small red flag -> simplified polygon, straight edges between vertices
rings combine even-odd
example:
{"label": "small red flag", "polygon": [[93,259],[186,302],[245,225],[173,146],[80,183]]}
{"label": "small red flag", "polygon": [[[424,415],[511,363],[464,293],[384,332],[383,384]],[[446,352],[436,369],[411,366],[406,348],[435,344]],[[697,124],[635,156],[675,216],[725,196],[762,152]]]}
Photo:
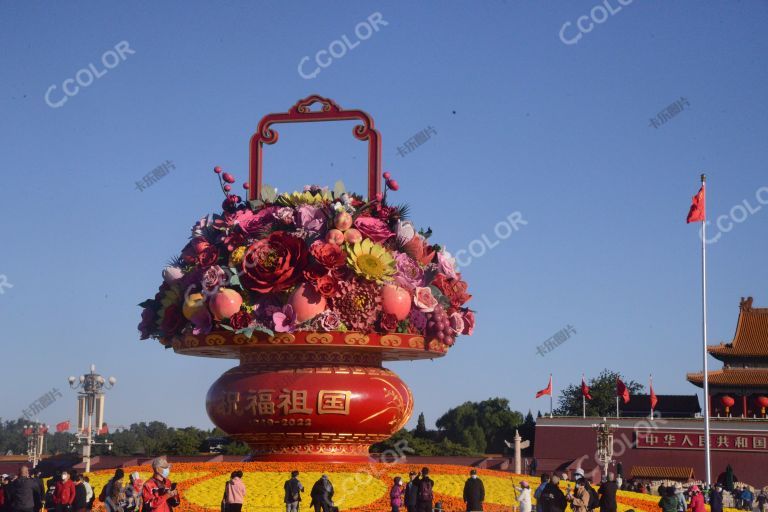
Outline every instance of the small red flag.
{"label": "small red flag", "polygon": [[653,389],[652,383],[650,386],[650,400],[651,410],[652,412],[655,408],[658,401],[657,397]]}
{"label": "small red flag", "polygon": [[630,401],[630,395],[629,391],[626,386],[621,379],[617,377],[616,386],[617,384],[617,396],[622,398],[625,404]]}
{"label": "small red flag", "polygon": [[686,221],[688,223],[705,221],[705,187],[703,183],[701,188],[693,198]]}
{"label": "small red flag", "polygon": [[68,420],[56,424],[56,432],[66,432],[70,430],[70,421]]}
{"label": "small red flag", "polygon": [[102,427],[99,429],[98,434],[101,435],[105,435],[109,434],[109,430],[108,425],[107,423],[103,423]]}
{"label": "small red flag", "polygon": [[537,392],[535,398],[538,398],[542,396],[548,395],[552,396],[552,377],[550,376],[549,382],[547,387]]}
{"label": "small red flag", "polygon": [[24,436],[28,436],[32,435],[33,431],[33,429],[29,428],[25,429],[24,428],[23,434]]}
{"label": "small red flag", "polygon": [[586,399],[591,400],[592,398],[589,387],[588,387],[583,378],[582,377],[581,390],[582,394]]}

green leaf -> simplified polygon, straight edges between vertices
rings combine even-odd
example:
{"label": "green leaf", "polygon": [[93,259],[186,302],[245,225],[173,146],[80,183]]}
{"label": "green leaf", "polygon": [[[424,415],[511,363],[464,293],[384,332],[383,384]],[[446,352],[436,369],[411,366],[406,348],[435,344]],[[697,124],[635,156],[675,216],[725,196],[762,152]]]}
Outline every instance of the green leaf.
{"label": "green leaf", "polygon": [[261,196],[263,201],[269,203],[274,202],[277,196],[277,189],[265,183],[262,187]]}
{"label": "green leaf", "polygon": [[234,333],[234,328],[233,328],[229,325],[221,323],[220,326],[222,328],[226,330],[233,331]]}
{"label": "green leaf", "polygon": [[272,337],[276,334],[271,330],[264,326],[260,325],[257,324],[252,327],[254,331],[257,331],[265,334],[270,337]]}
{"label": "green leaf", "polygon": [[229,285],[232,286],[238,286],[242,287],[239,277],[238,272],[235,268],[231,267],[229,267],[229,269],[232,274],[229,278]]}
{"label": "green leaf", "polygon": [[343,181],[340,180],[335,182],[334,186],[333,193],[334,198],[338,198],[342,196],[346,191],[345,185],[344,185]]}
{"label": "green leaf", "polygon": [[148,299],[138,304],[139,307],[146,308],[154,307],[156,302],[154,299]]}
{"label": "green leaf", "polygon": [[252,200],[248,202],[249,205],[252,211],[259,209],[264,205],[264,201],[256,199],[257,200]]}

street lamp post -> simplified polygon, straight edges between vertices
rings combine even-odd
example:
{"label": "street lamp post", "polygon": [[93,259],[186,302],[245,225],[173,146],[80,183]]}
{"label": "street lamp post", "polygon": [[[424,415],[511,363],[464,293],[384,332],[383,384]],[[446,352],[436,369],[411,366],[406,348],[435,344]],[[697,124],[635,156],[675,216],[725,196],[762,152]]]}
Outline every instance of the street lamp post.
{"label": "street lamp post", "polygon": [[609,470],[609,466],[612,460],[613,452],[613,431],[620,426],[613,424],[608,424],[605,417],[601,423],[592,425],[593,429],[595,429],[597,436],[597,458],[600,465],[603,466],[603,476],[607,478]]}
{"label": "street lamp post", "polygon": [[93,420],[95,414],[97,427],[101,429],[103,423],[104,403],[104,390],[112,388],[116,384],[116,380],[113,376],[106,379],[95,371],[95,365],[91,364],[90,373],[82,375],[78,378],[70,376],[68,380],[71,389],[79,390],[78,395],[78,424],[76,438],[76,444],[81,446],[83,459],[85,463],[85,473],[90,472],[91,456],[91,450],[93,445],[107,445],[111,448],[111,442],[95,442],[93,438]]}
{"label": "street lamp post", "polygon": [[34,424],[24,425],[24,434],[27,438],[27,456],[28,460],[32,465],[33,470],[37,466],[42,457],[44,446],[45,435],[48,430],[48,425],[36,423]]}

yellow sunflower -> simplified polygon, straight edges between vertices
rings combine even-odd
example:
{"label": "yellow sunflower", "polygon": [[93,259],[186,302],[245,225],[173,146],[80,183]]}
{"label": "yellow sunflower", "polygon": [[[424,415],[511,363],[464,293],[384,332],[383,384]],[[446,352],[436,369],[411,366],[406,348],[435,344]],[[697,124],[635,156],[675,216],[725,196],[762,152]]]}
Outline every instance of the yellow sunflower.
{"label": "yellow sunflower", "polygon": [[347,258],[348,265],[359,275],[380,284],[386,281],[391,281],[392,277],[396,270],[394,259],[389,252],[382,246],[373,242],[369,239],[364,239],[363,241],[347,246],[348,257]]}

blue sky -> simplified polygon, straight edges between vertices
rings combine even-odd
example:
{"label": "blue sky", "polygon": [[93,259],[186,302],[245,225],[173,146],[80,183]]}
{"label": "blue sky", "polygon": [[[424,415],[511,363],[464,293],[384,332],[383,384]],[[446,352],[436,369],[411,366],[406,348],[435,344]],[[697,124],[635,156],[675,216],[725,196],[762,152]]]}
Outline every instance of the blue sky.
{"label": "blue sky", "polygon": [[[768,101],[767,2],[678,2],[605,0],[547,2],[265,2],[0,2],[0,121],[3,231],[0,259],[0,292],[0,367],[8,392],[0,404],[0,418],[15,418],[31,402],[55,386],[65,395],[38,416],[49,424],[75,417],[75,393],[67,389],[66,376],[85,372],[90,364],[119,380],[107,400],[107,420],[112,426],[156,418],[175,426],[211,426],[203,408],[207,387],[234,362],[179,356],[138,338],[139,302],[155,293],[164,263],[181,249],[195,220],[219,208],[221,197],[211,169],[216,164],[246,179],[249,138],[263,114],[283,111],[312,92],[331,97],[344,107],[368,110],[382,134],[384,167],[401,183],[396,200],[410,203],[415,224],[433,227],[435,240],[455,252],[486,236],[492,246],[464,269],[478,314],[475,336],[462,338],[445,359],[389,365],[409,384],[430,425],[443,411],[464,401],[503,395],[520,411],[548,409],[548,399],[532,399],[553,371],[556,388],[609,367],[645,384],[651,371],[657,393],[693,393],[684,372],[700,370],[700,244],[696,227],[683,222],[701,171],[709,174],[709,219],[724,215],[708,247],[711,343],[732,338],[741,296],[755,295],[755,306],[768,306],[768,166]],[[364,144],[352,139],[349,124],[283,127],[279,144],[265,149],[265,180],[282,190],[343,179],[351,190],[365,191]],[[314,56],[345,35],[354,47],[306,80],[297,68],[306,55],[305,74],[317,69]],[[64,82],[92,63],[100,77],[68,98],[63,93]],[[536,355],[536,347],[569,324],[577,333],[546,356]],[[176,165],[166,177],[141,192],[134,184],[167,160]],[[528,223],[502,241],[493,228],[515,211]],[[403,158],[396,149],[428,126],[437,134]],[[355,27],[378,12],[382,21],[367,39],[356,38]],[[650,119],[679,100],[684,109],[655,128]],[[106,53],[125,41],[119,63]]]}

